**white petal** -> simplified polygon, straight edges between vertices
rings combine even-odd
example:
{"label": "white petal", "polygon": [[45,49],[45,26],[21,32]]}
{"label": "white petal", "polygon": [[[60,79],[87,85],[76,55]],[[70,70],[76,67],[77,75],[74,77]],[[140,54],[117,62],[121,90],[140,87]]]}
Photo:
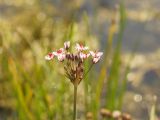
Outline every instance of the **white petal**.
{"label": "white petal", "polygon": [[90,48],[86,46],[84,48],[84,46],[77,43],[75,49],[76,47],[77,52],[78,51],[88,50]]}
{"label": "white petal", "polygon": [[83,50],[88,50],[90,48],[86,46],[86,47],[83,48]]}
{"label": "white petal", "polygon": [[82,60],[85,56],[83,53],[80,53],[79,55]]}
{"label": "white petal", "polygon": [[54,59],[52,58],[48,55],[46,55],[45,58],[47,60],[49,60]]}
{"label": "white petal", "polygon": [[80,45],[79,45],[77,42],[75,47],[77,51],[80,51],[81,49]]}
{"label": "white petal", "polygon": [[53,55],[57,56],[58,55],[57,52],[52,52]]}
{"label": "white petal", "polygon": [[93,63],[97,63],[100,59],[100,57],[96,58],[93,58]]}
{"label": "white petal", "polygon": [[77,42],[76,44],[76,48],[80,48],[80,46]]}
{"label": "white petal", "polygon": [[95,53],[93,51],[89,51],[92,57],[95,57]]}
{"label": "white petal", "polygon": [[57,57],[59,61],[63,61],[65,58],[65,54],[59,54]]}
{"label": "white petal", "polygon": [[101,57],[103,54],[103,52],[98,52],[96,55],[96,56]]}
{"label": "white petal", "polygon": [[70,41],[66,41],[65,43],[64,41],[64,45],[65,49],[70,47]]}
{"label": "white petal", "polygon": [[51,60],[49,56],[47,56],[49,55],[45,56],[45,60]]}
{"label": "white petal", "polygon": [[86,54],[87,59],[90,55],[89,52],[88,54]]}

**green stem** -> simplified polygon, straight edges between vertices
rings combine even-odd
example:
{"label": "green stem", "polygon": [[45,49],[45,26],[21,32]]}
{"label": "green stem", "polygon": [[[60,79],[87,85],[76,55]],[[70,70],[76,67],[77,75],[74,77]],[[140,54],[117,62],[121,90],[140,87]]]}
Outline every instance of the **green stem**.
{"label": "green stem", "polygon": [[93,66],[95,64],[92,63],[87,71],[84,75],[84,78],[82,79],[85,79],[87,75]]}
{"label": "green stem", "polygon": [[77,85],[74,85],[74,98],[73,111],[73,120],[76,120],[76,109],[77,97]]}

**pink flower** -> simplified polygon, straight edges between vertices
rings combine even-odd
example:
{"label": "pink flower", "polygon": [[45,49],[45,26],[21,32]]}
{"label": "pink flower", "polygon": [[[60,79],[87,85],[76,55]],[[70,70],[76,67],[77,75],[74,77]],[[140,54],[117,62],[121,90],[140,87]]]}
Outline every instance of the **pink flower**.
{"label": "pink flower", "polygon": [[61,62],[66,58],[66,54],[62,53],[61,55],[60,53],[57,57],[60,62]]}
{"label": "pink flower", "polygon": [[87,54],[80,52],[79,56],[82,60],[82,61],[90,56],[90,54]]}
{"label": "pink flower", "polygon": [[46,60],[50,60],[54,58],[54,54],[53,53],[49,53],[49,54],[45,56],[45,58]]}
{"label": "pink flower", "polygon": [[96,52],[90,51],[90,53],[93,59],[93,63],[97,63],[100,59],[103,54],[103,52]]}
{"label": "pink flower", "polygon": [[64,41],[64,47],[67,51],[69,49],[70,45],[70,41],[66,41],[65,43]]}
{"label": "pink flower", "polygon": [[65,53],[64,48],[61,48],[55,52],[52,53],[56,56],[57,56],[61,54],[64,54]]}
{"label": "pink flower", "polygon": [[77,43],[75,48],[77,48],[75,49],[79,52],[84,50],[88,50],[89,49],[86,45],[85,47],[81,44],[79,44]]}
{"label": "pink flower", "polygon": [[77,47],[75,47],[78,52],[78,53],[75,54],[71,53],[70,53],[66,50],[69,49],[70,45],[70,41],[66,41],[65,43],[64,41],[64,48],[61,48],[56,51],[53,52],[48,54],[48,55],[45,56],[46,61],[47,60],[50,60],[54,58],[54,56],[56,56],[59,62],[60,60],[61,62],[65,60],[65,59],[68,60],[76,61],[77,60],[78,62],[79,58],[82,62],[86,59],[87,59],[91,54],[93,63],[97,63],[100,59],[103,54],[103,52],[97,52],[89,51],[89,53],[86,53],[88,51],[84,51],[86,52],[84,53],[81,51],[87,50],[90,49],[86,46],[81,45],[83,44],[78,44],[77,42],[76,46]]}
{"label": "pink flower", "polygon": [[65,48],[61,48],[55,52],[52,52],[53,55],[54,53],[55,57],[56,55],[59,61],[63,61],[66,57],[66,55],[64,49]]}

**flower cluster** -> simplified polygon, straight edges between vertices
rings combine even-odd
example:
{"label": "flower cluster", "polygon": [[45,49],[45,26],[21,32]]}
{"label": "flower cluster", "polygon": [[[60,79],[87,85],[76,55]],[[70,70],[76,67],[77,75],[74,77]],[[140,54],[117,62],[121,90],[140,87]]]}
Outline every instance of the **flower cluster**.
{"label": "flower cluster", "polygon": [[69,51],[70,45],[70,41],[68,41],[64,43],[64,48],[61,48],[56,51],[52,52],[45,56],[46,61],[47,60],[51,60],[56,57],[58,60],[58,61],[62,62],[66,61],[66,63],[64,67],[67,76],[71,81],[75,86],[75,84],[78,85],[83,78],[84,74],[83,76],[84,71],[83,64],[85,60],[91,56],[92,60],[93,65],[94,64],[98,62],[103,54],[103,52],[99,52],[89,51],[89,48],[86,46],[81,45],[83,44],[79,44],[77,43],[75,47],[76,51],[75,53],[70,53]]}

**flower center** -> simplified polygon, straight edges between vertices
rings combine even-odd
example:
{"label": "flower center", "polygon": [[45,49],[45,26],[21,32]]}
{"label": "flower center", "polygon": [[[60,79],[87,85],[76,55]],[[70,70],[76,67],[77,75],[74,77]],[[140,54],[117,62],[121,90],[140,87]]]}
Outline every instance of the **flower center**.
{"label": "flower center", "polygon": [[60,50],[57,50],[58,55],[59,54],[62,53],[62,52],[61,48]]}
{"label": "flower center", "polygon": [[50,56],[48,57],[53,57],[53,54],[51,53],[47,54]]}

